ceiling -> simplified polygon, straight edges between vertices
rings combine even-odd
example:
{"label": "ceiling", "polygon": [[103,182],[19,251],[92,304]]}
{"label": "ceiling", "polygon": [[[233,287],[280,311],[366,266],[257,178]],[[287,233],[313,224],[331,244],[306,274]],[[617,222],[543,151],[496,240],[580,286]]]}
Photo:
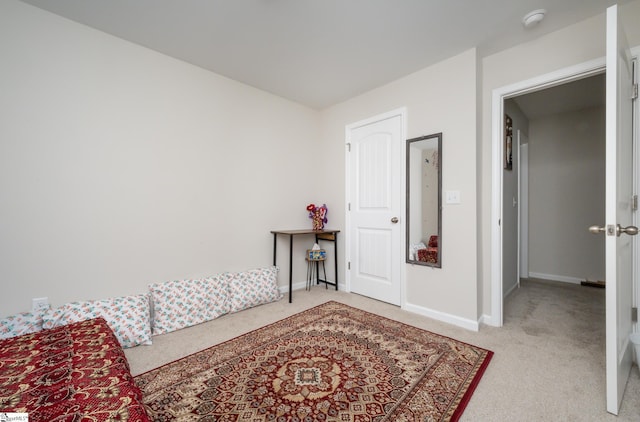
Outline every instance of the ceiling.
{"label": "ceiling", "polygon": [[551,115],[582,110],[588,108],[600,106],[605,106],[606,100],[606,73],[596,75],[515,97],[514,100],[527,118],[531,120]]}
{"label": "ceiling", "polygon": [[[601,13],[617,0],[267,0],[22,0],[22,1],[121,38],[316,109],[323,109],[474,47],[484,56],[535,38]],[[523,27],[521,20],[526,13],[543,8],[549,11],[544,21],[528,30]],[[619,5],[631,0],[618,0]]]}

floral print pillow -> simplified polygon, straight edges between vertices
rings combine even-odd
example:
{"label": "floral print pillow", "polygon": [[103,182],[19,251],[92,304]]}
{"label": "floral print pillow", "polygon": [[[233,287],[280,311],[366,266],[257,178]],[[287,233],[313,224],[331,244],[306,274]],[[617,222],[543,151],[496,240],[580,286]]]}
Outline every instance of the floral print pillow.
{"label": "floral print pillow", "polygon": [[26,312],[20,313],[0,319],[0,339],[4,339],[41,331],[43,323],[43,315],[49,310],[44,308],[34,312]]}
{"label": "floral print pillow", "polygon": [[43,328],[50,328],[99,317],[103,317],[115,334],[123,348],[133,347],[139,345],[152,345],[151,333],[149,295],[143,294],[109,299],[74,302],[65,304],[58,308],[48,311],[43,317]]}
{"label": "floral print pillow", "polygon": [[236,273],[227,273],[224,275],[228,278],[229,294],[230,312],[236,312],[262,304],[273,302],[281,299],[283,296],[277,285],[277,279],[278,267],[272,266]]}
{"label": "floral print pillow", "polygon": [[183,280],[151,284],[149,288],[153,303],[153,335],[163,334],[211,320],[229,312],[229,307],[226,280],[222,275],[203,279]]}

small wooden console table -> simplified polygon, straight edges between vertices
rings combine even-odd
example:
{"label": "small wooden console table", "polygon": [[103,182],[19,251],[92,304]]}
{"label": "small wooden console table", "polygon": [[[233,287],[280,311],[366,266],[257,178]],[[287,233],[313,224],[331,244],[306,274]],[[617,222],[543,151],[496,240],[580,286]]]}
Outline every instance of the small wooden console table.
{"label": "small wooden console table", "polygon": [[285,235],[289,236],[289,244],[290,248],[289,253],[289,303],[292,303],[292,280],[293,246],[293,237],[297,235],[315,235],[315,239],[316,243],[320,240],[334,241],[335,261],[335,282],[330,282],[326,280],[322,280],[318,278],[318,282],[323,282],[330,285],[334,285],[336,290],[338,290],[338,258],[337,235],[340,230],[306,230],[274,230],[270,232],[274,235],[273,263],[274,267],[276,265],[277,239],[277,235]]}

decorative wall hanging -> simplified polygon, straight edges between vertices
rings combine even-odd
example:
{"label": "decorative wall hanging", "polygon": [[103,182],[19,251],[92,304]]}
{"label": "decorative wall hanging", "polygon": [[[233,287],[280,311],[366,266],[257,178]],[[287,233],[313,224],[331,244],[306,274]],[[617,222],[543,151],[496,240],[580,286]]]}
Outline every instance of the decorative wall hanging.
{"label": "decorative wall hanging", "polygon": [[513,138],[513,126],[512,119],[506,113],[504,116],[505,127],[504,130],[504,169],[508,170],[512,170],[512,160]]}

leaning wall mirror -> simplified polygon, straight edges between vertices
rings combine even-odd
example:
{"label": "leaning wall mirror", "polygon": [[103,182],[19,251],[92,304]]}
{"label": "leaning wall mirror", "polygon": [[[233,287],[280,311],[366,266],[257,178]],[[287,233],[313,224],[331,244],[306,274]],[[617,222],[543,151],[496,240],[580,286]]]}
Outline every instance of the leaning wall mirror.
{"label": "leaning wall mirror", "polygon": [[439,133],[407,140],[406,151],[406,208],[406,263],[422,265],[440,268],[442,266],[441,247],[442,241],[441,224],[442,146],[442,133]]}

